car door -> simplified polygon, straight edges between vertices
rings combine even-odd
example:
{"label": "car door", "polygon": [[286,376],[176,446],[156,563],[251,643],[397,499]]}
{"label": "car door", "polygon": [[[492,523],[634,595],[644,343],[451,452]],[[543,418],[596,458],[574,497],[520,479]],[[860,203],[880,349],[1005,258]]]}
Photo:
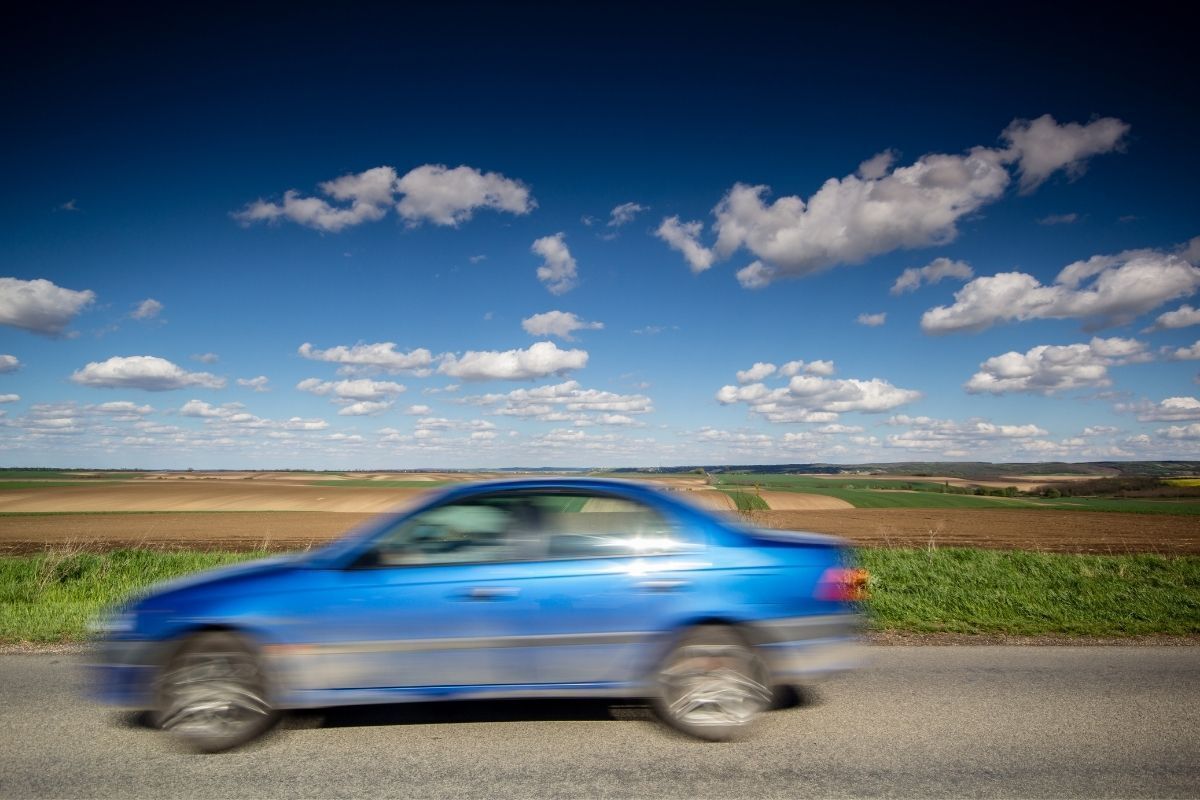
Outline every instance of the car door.
{"label": "car door", "polygon": [[517,535],[520,519],[502,498],[470,498],[425,510],[382,533],[354,564],[342,570],[306,622],[310,629],[307,638],[319,642],[300,687],[334,689],[489,686],[536,682],[535,667],[509,645],[521,627],[521,587],[531,567]]}
{"label": "car door", "polygon": [[527,614],[521,621],[541,684],[626,684],[640,679],[657,653],[663,635],[699,601],[707,562],[705,544],[653,508],[632,499],[610,494],[578,492],[546,492],[529,498],[539,512],[537,527],[545,554],[544,560],[532,566],[522,589],[520,606]]}

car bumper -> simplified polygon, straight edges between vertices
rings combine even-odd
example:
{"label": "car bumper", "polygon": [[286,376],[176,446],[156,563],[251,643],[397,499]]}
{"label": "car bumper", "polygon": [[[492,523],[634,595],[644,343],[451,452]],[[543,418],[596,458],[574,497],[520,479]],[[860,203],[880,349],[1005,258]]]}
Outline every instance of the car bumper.
{"label": "car bumper", "polygon": [[161,645],[157,642],[116,640],[99,642],[93,648],[87,669],[89,696],[102,703],[119,707],[141,710],[153,707],[155,678],[160,668]]}
{"label": "car bumper", "polygon": [[757,623],[751,627],[754,643],[766,664],[773,683],[781,685],[800,683],[862,666],[865,659],[865,650],[861,644],[862,616],[856,613],[826,615],[773,620]]}

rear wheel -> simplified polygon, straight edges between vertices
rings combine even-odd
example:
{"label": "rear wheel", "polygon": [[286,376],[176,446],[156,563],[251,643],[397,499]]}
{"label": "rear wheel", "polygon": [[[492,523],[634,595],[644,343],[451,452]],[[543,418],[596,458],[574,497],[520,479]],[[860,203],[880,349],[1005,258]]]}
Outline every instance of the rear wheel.
{"label": "rear wheel", "polygon": [[222,631],[196,634],[185,641],[170,660],[160,677],[156,715],[159,726],[190,747],[202,752],[219,752],[245,743],[264,733],[276,720],[278,714],[268,704],[265,677],[254,651],[237,635]]}
{"label": "rear wheel", "polygon": [[657,712],[668,724],[694,737],[712,741],[726,740],[745,728],[772,703],[772,691],[767,685],[766,671],[762,661],[735,630],[726,626],[709,625],[691,629],[680,638],[664,660],[656,676],[658,688],[654,703]]}

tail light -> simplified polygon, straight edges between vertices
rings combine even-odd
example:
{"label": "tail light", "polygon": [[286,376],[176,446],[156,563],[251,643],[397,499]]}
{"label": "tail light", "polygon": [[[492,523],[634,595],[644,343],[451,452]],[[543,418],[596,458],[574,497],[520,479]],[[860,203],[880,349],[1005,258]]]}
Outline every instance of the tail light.
{"label": "tail light", "polygon": [[815,597],[820,600],[839,602],[852,602],[865,600],[868,594],[867,589],[869,574],[865,569],[857,568],[833,567],[826,570],[821,576],[816,586]]}

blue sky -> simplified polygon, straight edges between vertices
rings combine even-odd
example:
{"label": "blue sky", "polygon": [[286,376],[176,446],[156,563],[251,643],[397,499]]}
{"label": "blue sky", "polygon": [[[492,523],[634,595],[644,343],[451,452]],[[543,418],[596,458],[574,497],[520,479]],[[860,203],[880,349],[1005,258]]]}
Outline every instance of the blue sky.
{"label": "blue sky", "polygon": [[1200,102],[1182,26],[1165,11],[1135,20],[1019,13],[983,20],[955,7],[914,15],[868,7],[814,14],[769,4],[648,9],[635,6],[372,8],[339,15],[315,5],[174,19],[153,8],[126,17],[28,17],[5,34],[4,233],[0,249],[0,465],[241,468],[385,468],[965,460],[1090,460],[1200,457],[1200,223],[1194,138]]}

